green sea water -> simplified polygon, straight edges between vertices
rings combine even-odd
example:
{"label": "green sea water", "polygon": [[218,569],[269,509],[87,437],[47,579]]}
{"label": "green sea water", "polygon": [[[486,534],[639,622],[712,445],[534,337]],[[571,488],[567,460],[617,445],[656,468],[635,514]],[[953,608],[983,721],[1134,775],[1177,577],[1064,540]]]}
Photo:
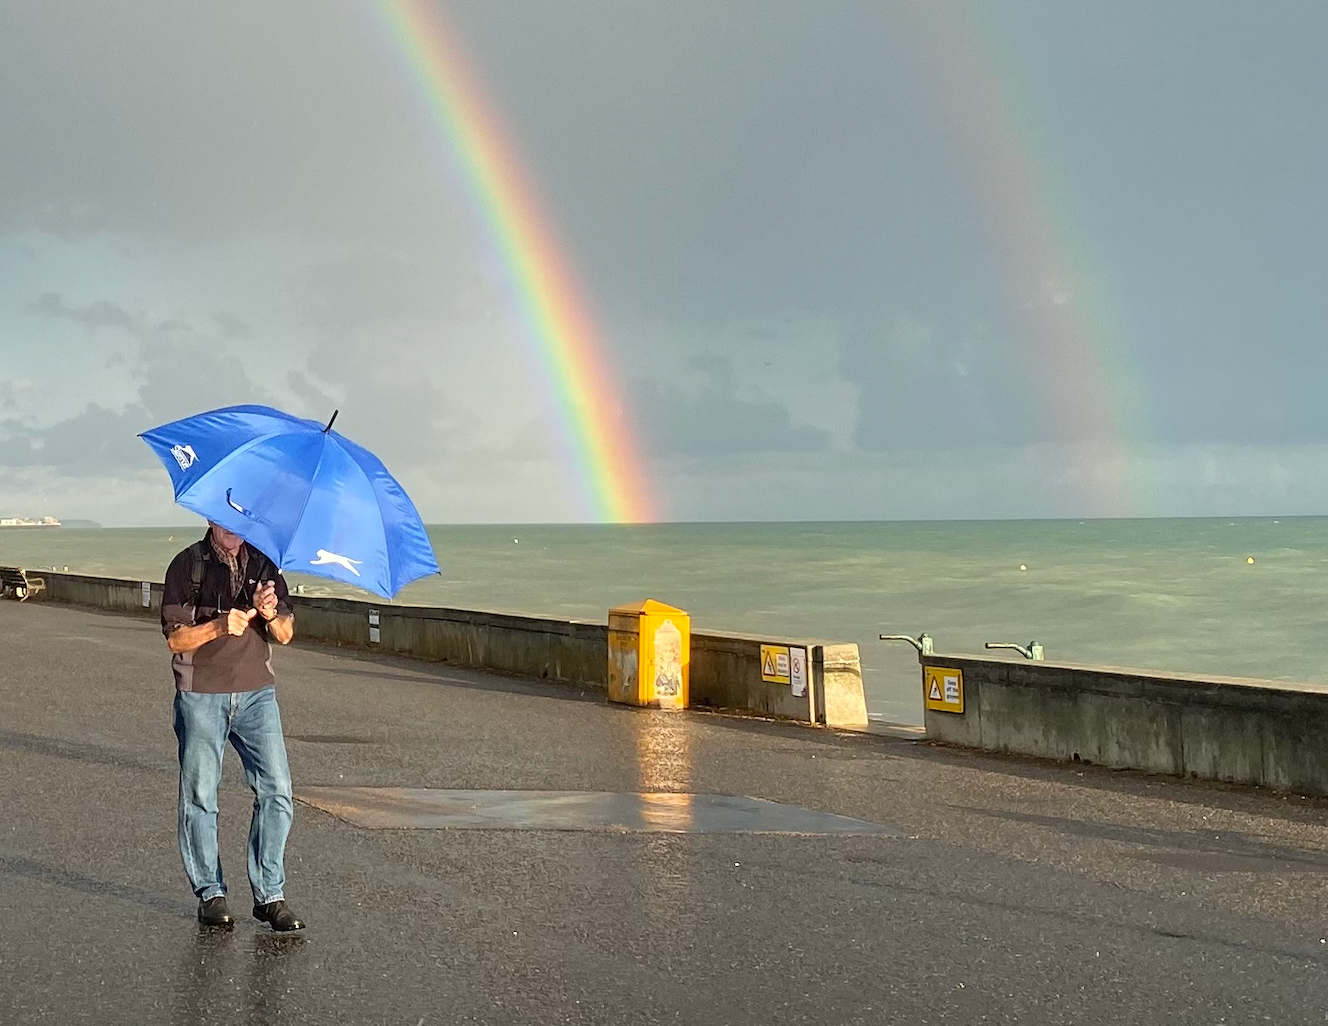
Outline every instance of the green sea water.
{"label": "green sea water", "polygon": [[[921,707],[915,652],[905,644],[880,642],[877,635],[930,633],[939,652],[980,652],[985,642],[1043,643],[1048,659],[1197,673],[1328,683],[1328,518],[1164,519],[1065,521],[439,526],[429,528],[444,575],[412,584],[396,601],[603,621],[610,606],[651,597],[690,611],[694,630],[806,636],[859,643],[873,718],[920,723]],[[0,564],[50,568],[159,581],[171,556],[201,534],[201,528],[76,530],[0,529]],[[322,579],[291,574],[311,594],[356,594]]]}

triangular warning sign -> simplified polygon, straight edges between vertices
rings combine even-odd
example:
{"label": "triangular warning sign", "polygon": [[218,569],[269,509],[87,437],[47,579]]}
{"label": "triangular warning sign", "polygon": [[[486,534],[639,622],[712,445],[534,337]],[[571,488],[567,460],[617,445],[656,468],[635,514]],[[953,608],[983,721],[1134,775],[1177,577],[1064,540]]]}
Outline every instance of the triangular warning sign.
{"label": "triangular warning sign", "polygon": [[776,675],[775,663],[772,655],[767,653],[763,667],[763,675],[768,676],[772,676]]}
{"label": "triangular warning sign", "polygon": [[939,685],[935,679],[933,679],[930,686],[929,699],[936,701],[942,701],[943,697]]}

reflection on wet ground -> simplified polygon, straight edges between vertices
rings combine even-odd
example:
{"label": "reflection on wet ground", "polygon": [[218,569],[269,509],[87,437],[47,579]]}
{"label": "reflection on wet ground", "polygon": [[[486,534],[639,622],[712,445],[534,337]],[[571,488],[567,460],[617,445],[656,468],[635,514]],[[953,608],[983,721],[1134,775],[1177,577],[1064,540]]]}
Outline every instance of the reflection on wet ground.
{"label": "reflection on wet ground", "polygon": [[238,927],[234,928],[196,927],[192,942],[182,945],[178,966],[181,985],[174,1021],[179,1026],[196,1026],[201,1023],[216,1022],[248,1026],[280,1022],[285,1001],[298,990],[291,974],[302,962],[307,942],[304,935],[284,935]]}
{"label": "reflection on wet ground", "polygon": [[691,791],[692,767],[690,736],[685,719],[672,713],[659,713],[644,717],[635,734],[640,790],[644,792]]}
{"label": "reflection on wet ground", "polygon": [[767,833],[813,835],[867,834],[896,835],[898,830],[879,824],[750,797],[666,792],[628,794],[580,791],[462,790],[417,788],[337,787],[318,786],[298,789],[296,800],[364,829],[476,829],[696,833]]}

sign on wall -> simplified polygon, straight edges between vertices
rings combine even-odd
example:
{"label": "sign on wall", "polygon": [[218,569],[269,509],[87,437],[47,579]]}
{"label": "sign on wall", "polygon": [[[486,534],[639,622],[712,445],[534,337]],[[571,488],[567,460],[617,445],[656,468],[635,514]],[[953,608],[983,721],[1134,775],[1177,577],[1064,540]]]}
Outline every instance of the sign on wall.
{"label": "sign on wall", "polygon": [[964,695],[962,671],[956,668],[926,666],[923,672],[923,680],[925,707],[929,710],[956,713],[964,713]]}
{"label": "sign on wall", "polygon": [[765,682],[788,685],[790,681],[790,655],[788,646],[760,645],[760,656],[762,671],[762,680]]}
{"label": "sign on wall", "polygon": [[802,697],[806,695],[808,674],[807,670],[808,662],[806,649],[799,647],[790,647],[790,680],[792,697]]}

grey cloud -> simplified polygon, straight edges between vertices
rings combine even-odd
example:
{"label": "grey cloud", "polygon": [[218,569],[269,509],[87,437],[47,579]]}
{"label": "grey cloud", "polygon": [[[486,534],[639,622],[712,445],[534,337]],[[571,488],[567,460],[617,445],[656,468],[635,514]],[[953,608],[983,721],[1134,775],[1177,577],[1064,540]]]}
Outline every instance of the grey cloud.
{"label": "grey cloud", "polygon": [[309,355],[307,371],[291,374],[288,384],[306,405],[308,415],[316,419],[329,417],[337,405],[343,409],[336,428],[375,453],[388,464],[427,464],[438,460],[440,456],[466,444],[469,436],[465,425],[458,422],[442,389],[425,374],[417,372],[411,356],[373,336],[347,335],[321,342]]}
{"label": "grey cloud", "polygon": [[535,417],[526,422],[517,433],[512,443],[500,455],[502,459],[517,460],[525,459],[534,461],[554,459],[556,455],[556,427],[548,417]]}
{"label": "grey cloud", "polygon": [[189,240],[232,237],[259,230],[327,235],[426,231],[429,219],[402,208],[395,198],[405,191],[423,191],[436,176],[436,156],[416,144],[422,113],[411,106],[407,82],[396,68],[388,29],[360,4],[304,1],[276,6],[241,0],[218,6],[163,7],[147,0],[96,6],[70,0],[44,0],[40,5],[6,5],[0,18],[0,93],[13,101],[0,105],[0,130],[7,143],[0,153],[0,229],[36,229],[66,236],[112,231]]}
{"label": "grey cloud", "polygon": [[[343,323],[308,352],[306,369],[286,372],[278,378],[265,377],[263,360],[254,356],[251,339],[258,333],[248,320],[225,311],[198,317],[186,312],[156,317],[107,302],[72,304],[56,293],[46,293],[32,304],[34,311],[51,318],[72,321],[91,331],[113,326],[128,333],[134,348],[111,355],[137,383],[127,405],[118,412],[99,400],[72,417],[52,425],[36,426],[20,406],[21,388],[10,380],[0,386],[0,409],[14,415],[0,425],[0,466],[45,466],[74,475],[143,467],[143,445],[134,436],[150,427],[210,408],[245,403],[272,405],[321,421],[339,406],[344,410],[337,426],[392,465],[426,466],[458,448],[475,448],[470,428],[456,417],[441,386],[419,367],[417,348],[401,343],[391,326],[381,323],[395,312],[389,304],[364,312],[364,325]],[[337,293],[336,281],[320,281],[316,295],[327,297]]]}
{"label": "grey cloud", "polygon": [[1046,435],[1040,396],[1030,392],[1024,351],[978,327],[956,328],[898,320],[847,341],[841,352],[841,373],[860,388],[859,414],[854,440],[864,451],[945,450],[965,447],[1031,444]]}
{"label": "grey cloud", "polygon": [[72,321],[92,330],[106,328],[119,329],[132,332],[137,326],[133,317],[117,304],[105,300],[81,305],[71,305],[57,292],[45,292],[28,306],[33,311],[51,319]]}
{"label": "grey cloud", "polygon": [[[151,326],[115,307],[117,327],[122,313],[138,342],[129,360],[138,383],[134,398],[118,411],[99,403],[89,403],[80,413],[46,426],[36,426],[27,418],[12,417],[0,422],[0,467],[46,467],[72,476],[105,475],[144,469],[156,462],[136,434],[159,424],[211,408],[244,403],[273,403],[272,392],[250,378],[248,366],[218,347],[216,336],[183,318],[175,317]],[[82,320],[88,308],[67,308],[58,298],[47,301],[47,306]],[[9,406],[3,400],[14,391],[0,390],[0,406]],[[92,309],[111,304],[90,304]]]}
{"label": "grey cloud", "polygon": [[364,327],[409,321],[441,323],[483,315],[494,291],[476,272],[472,247],[436,246],[411,250],[388,247],[360,247],[310,267],[297,283],[301,308],[308,320],[331,333],[344,333]]}
{"label": "grey cloud", "polygon": [[305,372],[293,371],[286,376],[286,383],[289,389],[307,409],[313,411],[332,410],[336,404],[336,400],[325,391],[317,386]]}
{"label": "grey cloud", "polygon": [[231,405],[250,403],[273,405],[277,400],[270,386],[254,377],[261,372],[247,362],[217,347],[214,338],[191,325],[180,323],[159,330],[150,337],[141,340],[137,354],[139,385],[137,398],[153,424],[165,422],[208,409]]}
{"label": "grey cloud", "polygon": [[16,413],[35,397],[37,389],[33,381],[21,378],[0,380],[0,410],[11,413]]}
{"label": "grey cloud", "polygon": [[212,319],[222,335],[228,339],[247,340],[254,337],[254,331],[252,327],[240,318],[228,313],[215,313]]}
{"label": "grey cloud", "polygon": [[671,382],[636,379],[631,386],[637,403],[640,438],[645,450],[658,454],[686,454],[697,455],[760,452],[801,452],[825,449],[830,442],[830,433],[794,422],[789,408],[774,400],[744,400],[738,398],[738,382],[731,360],[722,356],[695,356],[691,362],[692,377],[702,383],[695,393]]}
{"label": "grey cloud", "polygon": [[137,404],[119,413],[91,403],[80,413],[46,428],[32,428],[14,420],[0,422],[0,467],[48,467],[70,475],[104,474],[150,466],[155,459],[135,434],[152,426],[145,410]]}
{"label": "grey cloud", "polygon": [[[92,331],[116,329],[134,336],[151,349],[160,348],[153,343],[171,343],[182,345],[194,342],[204,346],[219,338],[238,341],[247,340],[253,336],[252,328],[235,315],[224,312],[214,314],[209,318],[211,325],[197,323],[180,315],[155,320],[142,314],[133,314],[118,304],[105,300],[73,305],[57,292],[46,292],[30,303],[28,309],[50,319],[70,321]],[[161,354],[143,351],[139,357],[145,365]],[[117,364],[125,359],[123,354],[116,352],[108,358]]]}

